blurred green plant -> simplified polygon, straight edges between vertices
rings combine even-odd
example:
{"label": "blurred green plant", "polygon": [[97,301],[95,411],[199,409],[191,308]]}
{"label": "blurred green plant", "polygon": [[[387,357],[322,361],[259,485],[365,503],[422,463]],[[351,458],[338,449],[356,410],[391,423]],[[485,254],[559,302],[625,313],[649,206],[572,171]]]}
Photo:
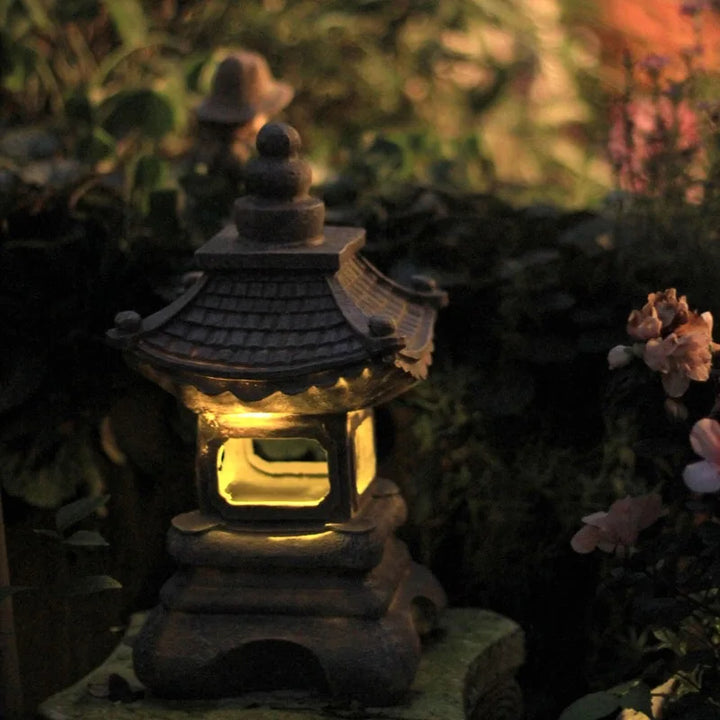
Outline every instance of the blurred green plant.
{"label": "blurred green plant", "polygon": [[50,123],[58,129],[68,152],[92,167],[124,169],[125,191],[138,193],[145,204],[147,189],[175,183],[167,161],[187,148],[192,108],[200,94],[207,94],[215,65],[233,47],[243,46],[266,54],[276,74],[296,87],[296,98],[286,115],[302,134],[318,169],[330,174],[381,136],[390,135],[404,145],[404,169],[424,178],[429,164],[457,163],[466,169],[454,180],[474,189],[487,189],[496,183],[511,195],[522,196],[527,185],[538,195],[576,204],[595,198],[607,187],[608,175],[588,136],[581,139],[577,129],[592,122],[593,111],[574,78],[575,68],[589,72],[594,63],[587,45],[565,29],[558,0],[530,4],[525,0],[379,3],[372,0],[354,4],[255,0],[238,5],[183,0],[111,2],[107,0],[4,0],[0,6],[3,106],[5,123]]}

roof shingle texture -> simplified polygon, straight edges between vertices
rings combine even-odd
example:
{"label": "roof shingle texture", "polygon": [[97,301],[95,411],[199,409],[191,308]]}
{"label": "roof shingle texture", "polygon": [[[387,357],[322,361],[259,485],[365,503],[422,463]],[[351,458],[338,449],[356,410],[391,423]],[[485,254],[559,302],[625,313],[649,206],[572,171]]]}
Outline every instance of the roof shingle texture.
{"label": "roof shingle texture", "polygon": [[392,318],[411,358],[429,350],[434,314],[433,308],[411,302],[397,293],[397,286],[361,258],[353,256],[335,275],[309,271],[239,269],[209,274],[197,282],[203,284],[168,318],[156,324],[149,317],[149,328],[138,337],[138,349],[166,365],[228,377],[257,378],[321,371],[367,363],[377,356],[402,346],[403,342],[389,337],[384,344],[369,336],[367,319],[375,314]]}

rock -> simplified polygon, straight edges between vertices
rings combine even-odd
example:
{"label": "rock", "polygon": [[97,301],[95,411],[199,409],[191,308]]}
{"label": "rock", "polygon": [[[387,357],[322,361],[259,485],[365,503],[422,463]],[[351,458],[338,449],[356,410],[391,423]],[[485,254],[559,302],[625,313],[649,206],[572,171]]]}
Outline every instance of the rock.
{"label": "rock", "polygon": [[[143,696],[142,687],[133,673],[130,646],[145,618],[145,613],[134,614],[124,640],[101,666],[71,687],[49,698],[38,708],[38,717],[50,720],[60,717],[70,720],[133,720],[139,717],[149,720],[187,720],[193,718],[208,720],[325,720],[353,718],[359,720],[366,718],[398,720],[519,720],[522,716],[522,697],[513,675],[524,661],[524,634],[515,622],[495,613],[475,608],[449,609],[443,617],[441,633],[427,644],[410,694],[405,704],[386,708],[362,708],[299,692],[252,693],[239,697],[213,701],[169,701]],[[124,678],[135,700],[131,702],[112,702],[100,692],[90,694],[87,689],[102,687],[114,675]]]}

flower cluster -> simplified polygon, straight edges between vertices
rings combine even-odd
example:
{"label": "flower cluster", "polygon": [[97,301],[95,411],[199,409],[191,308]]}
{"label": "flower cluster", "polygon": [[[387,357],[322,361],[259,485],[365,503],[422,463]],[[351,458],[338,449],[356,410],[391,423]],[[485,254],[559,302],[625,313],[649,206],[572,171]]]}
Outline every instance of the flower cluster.
{"label": "flower cluster", "polygon": [[660,495],[655,492],[635,497],[628,496],[613,503],[607,512],[601,511],[582,518],[584,525],[572,538],[571,545],[576,552],[584,554],[589,553],[597,548],[606,552],[625,555],[635,543],[640,531],[650,526],[665,513]]}
{"label": "flower cluster", "polygon": [[[700,124],[698,114],[686,100],[675,101],[666,94],[656,99],[639,98],[614,107],[611,112],[608,145],[608,152],[622,189],[635,193],[661,192],[665,188],[660,186],[661,178],[657,177],[657,168],[666,165],[671,154],[684,159],[684,165],[699,156],[701,144]],[[652,57],[644,67],[652,74],[658,74],[663,67],[662,58]],[[663,178],[665,183],[671,182],[671,178]]]}
{"label": "flower cluster", "polygon": [[[607,511],[595,512],[582,518],[583,527],[574,534],[569,544],[576,553],[587,554],[597,549],[617,556],[623,563],[616,564],[602,585],[607,591],[623,593],[627,609],[632,611],[631,621],[647,625],[641,634],[633,633],[644,653],[670,649],[673,653],[661,663],[673,683],[662,697],[662,713],[674,717],[705,717],[705,708],[718,708],[720,668],[720,607],[717,601],[720,536],[720,420],[707,416],[693,423],[689,443],[700,459],[687,465],[681,473],[686,487],[697,496],[685,505],[693,517],[682,519],[675,504],[672,518],[655,535],[639,541],[640,533],[670,511],[663,508],[661,495],[656,492],[615,500]],[[634,357],[642,358],[649,367],[661,373],[667,394],[666,405],[685,406],[673,398],[685,392],[691,380],[708,380],[713,353],[720,348],[712,340],[712,315],[691,311],[685,296],[678,296],[675,288],[649,294],[646,305],[629,313],[626,330],[636,343],[611,349],[608,358],[611,368],[626,364]],[[592,703],[603,693],[593,693],[570,706],[576,712],[588,710],[588,717],[599,718]],[[648,686],[642,688],[643,701],[634,698],[633,710],[648,706],[653,694]],[[712,415],[720,417],[720,396],[716,396]],[[608,704],[620,704],[611,691],[604,693]]]}
{"label": "flower cluster", "polygon": [[713,319],[711,312],[698,313],[690,310],[685,296],[678,297],[675,289],[671,288],[661,292],[649,293],[646,304],[639,310],[635,309],[630,314],[627,324],[627,333],[636,343],[632,346],[617,346],[608,353],[608,362],[611,369],[627,364],[634,357],[641,357],[649,368],[661,374],[663,387],[668,397],[675,398],[682,396],[688,388],[691,380],[705,381],[709,379],[713,353],[720,348],[712,339]]}

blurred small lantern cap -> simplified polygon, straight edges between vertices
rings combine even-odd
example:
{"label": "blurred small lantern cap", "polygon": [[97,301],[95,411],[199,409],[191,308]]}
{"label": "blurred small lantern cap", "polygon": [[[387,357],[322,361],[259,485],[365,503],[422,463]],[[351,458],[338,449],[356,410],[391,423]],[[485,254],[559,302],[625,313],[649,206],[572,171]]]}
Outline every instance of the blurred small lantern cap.
{"label": "blurred small lantern cap", "polygon": [[288,105],[294,94],[293,88],[286,83],[275,80],[264,57],[260,54],[248,51],[239,51],[226,58],[218,65],[213,78],[211,94],[200,105],[196,113],[200,122],[211,122],[232,125],[244,125],[260,114],[270,118]]}

